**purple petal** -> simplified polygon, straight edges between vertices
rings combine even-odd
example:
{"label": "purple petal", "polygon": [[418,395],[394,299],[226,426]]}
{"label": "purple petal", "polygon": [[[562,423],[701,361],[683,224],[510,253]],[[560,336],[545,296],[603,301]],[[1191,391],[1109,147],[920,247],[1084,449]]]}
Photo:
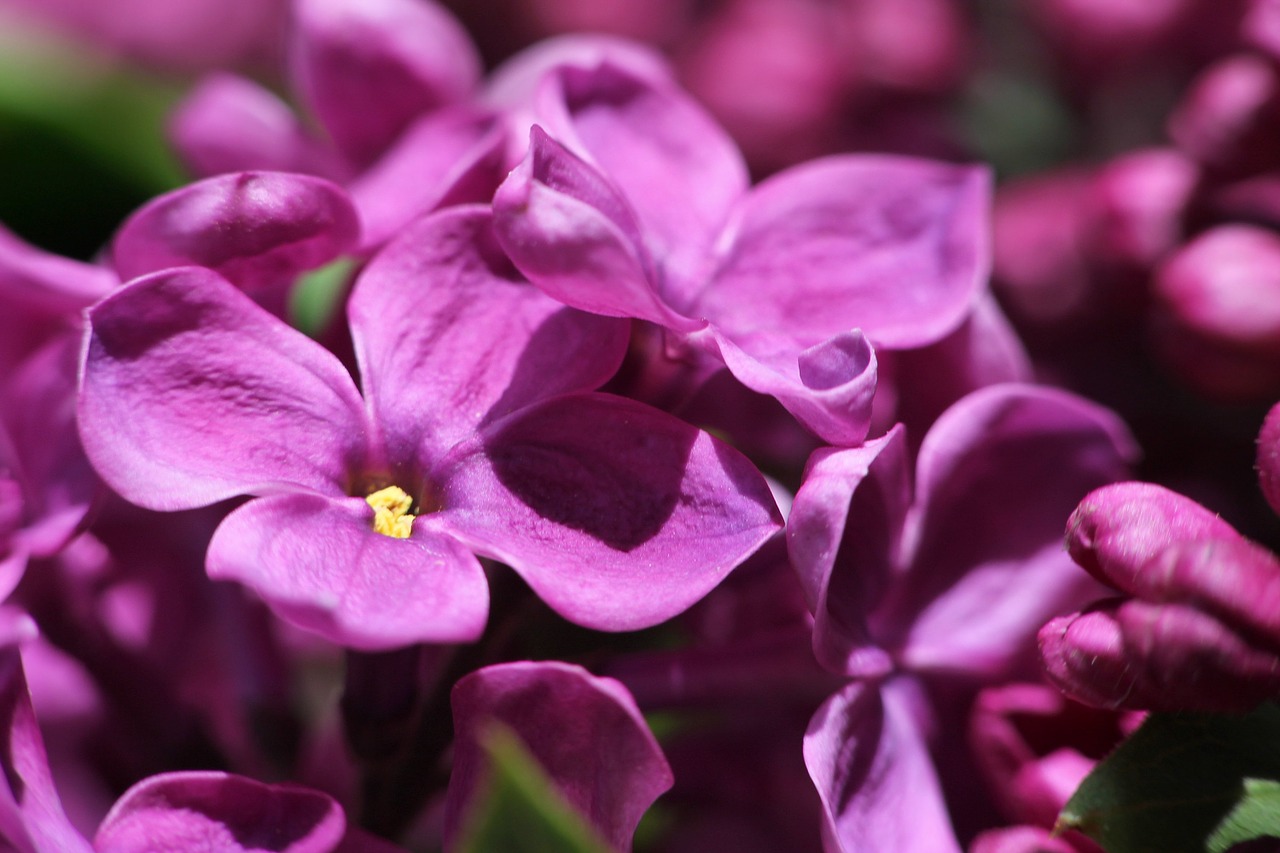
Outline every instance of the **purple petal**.
{"label": "purple petal", "polygon": [[1079,849],[1067,841],[1057,836],[1049,829],[1036,826],[1018,826],[984,831],[975,837],[969,849],[969,853],[1079,853]]}
{"label": "purple petal", "polygon": [[389,151],[349,186],[350,192],[361,218],[362,250],[370,251],[385,243],[416,217],[440,206],[472,202],[488,204],[503,176],[503,136],[493,116],[468,108],[449,108],[424,117],[412,125]]}
{"label": "purple petal", "polygon": [[500,186],[493,200],[495,228],[505,251],[527,277],[556,300],[592,313],[648,320],[672,328],[690,331],[703,325],[678,314],[666,305],[654,284],[659,280],[632,209],[608,179],[536,127],[532,128],[528,155]]}
{"label": "purple petal", "polygon": [[305,175],[271,172],[246,172],[205,179],[160,196],[134,213],[121,227],[113,242],[112,257],[122,280],[167,268],[191,265],[209,267],[243,289],[251,290],[291,282],[302,272],[321,265],[355,248],[359,232],[358,214],[343,189],[325,180]]}
{"label": "purple petal", "polygon": [[1136,449],[1125,427],[1111,412],[1065,392],[1035,386],[1011,384],[992,386],[967,396],[941,416],[924,440],[917,461],[916,502],[906,536],[915,543],[912,553],[903,556],[909,568],[875,619],[883,643],[900,636],[904,644],[902,659],[913,668],[949,670],[996,677],[1030,652],[1031,638],[1048,617],[1079,607],[1103,590],[1072,566],[1060,543],[1063,520],[1090,489],[1125,476]]}
{"label": "purple petal", "polygon": [[445,809],[445,841],[456,836],[478,784],[482,782],[487,761],[481,742],[494,723],[506,725],[519,737],[570,805],[580,812],[616,851],[630,850],[635,827],[652,802],[673,784],[672,771],[630,694],[614,679],[593,676],[579,667],[556,662],[520,662],[486,667],[460,679],[451,692],[456,733],[454,761]]}
{"label": "purple petal", "polygon": [[366,398],[383,429],[391,459],[416,459],[421,451],[433,461],[474,432],[478,426],[534,402],[563,393],[594,390],[618,370],[629,340],[627,322],[588,315],[562,306],[530,285],[511,265],[496,242],[488,208],[462,207],[441,212],[416,222],[369,264],[355,286],[348,309]]}
{"label": "purple petal", "polygon": [[1280,404],[1276,404],[1268,413],[1258,437],[1257,464],[1260,488],[1273,510],[1280,515]]}
{"label": "purple petal", "polygon": [[372,508],[361,498],[339,499],[297,494],[256,499],[233,512],[218,528],[210,544],[207,561],[210,577],[240,581],[258,593],[281,618],[344,647],[367,650],[392,649],[416,643],[452,643],[473,641],[482,633],[487,618],[488,592],[485,576],[473,554],[457,543],[417,522],[405,540],[374,532]]}
{"label": "purple petal", "polygon": [[467,98],[480,80],[480,60],[465,30],[443,6],[421,0],[303,0],[294,3],[295,35],[290,47],[291,69],[310,107],[338,146],[357,166],[370,164],[417,116]]}
{"label": "purple petal", "polygon": [[342,840],[347,823],[341,807],[327,794],[294,785],[267,785],[242,776],[213,771],[178,771],[150,777],[132,786],[111,809],[99,828],[94,841],[95,848],[112,853],[162,853],[179,850],[199,850],[205,853],[246,853],[262,851],[285,853],[331,853]]}
{"label": "purple petal", "polygon": [[187,168],[201,178],[223,173],[260,170],[314,174],[336,180],[346,171],[334,155],[309,133],[288,105],[271,91],[248,79],[220,71],[206,77],[185,97],[169,120],[168,136]]}
{"label": "purple petal", "polygon": [[91,853],[91,846],[74,829],[67,818],[50,774],[48,761],[38,722],[35,717],[18,648],[10,644],[0,651],[0,720],[4,725],[0,754],[0,839],[22,853],[44,853],[50,851],[73,853]]}
{"label": "purple petal", "polygon": [[604,59],[594,66],[576,65],[559,67],[540,89],[538,117],[548,132],[611,179],[637,215],[648,251],[662,266],[664,295],[678,307],[687,306],[700,280],[698,274],[704,257],[733,204],[747,191],[749,181],[744,163],[732,140],[691,97],[678,88]]}
{"label": "purple petal", "polygon": [[796,495],[787,524],[788,552],[815,615],[813,646],[818,660],[829,669],[856,677],[885,677],[894,667],[889,655],[878,647],[868,630],[867,620],[895,576],[901,532],[910,499],[905,437],[901,428],[896,428],[886,436],[851,450],[822,449],[810,457],[801,486]]}
{"label": "purple petal", "polygon": [[786,336],[759,329],[743,339],[732,339],[715,326],[709,326],[702,335],[704,344],[720,356],[736,379],[751,390],[774,397],[806,428],[825,441],[837,445],[857,445],[865,439],[870,423],[878,373],[875,352],[859,330],[844,332],[803,350],[797,350]]}
{"label": "purple petal", "polygon": [[704,595],[780,528],[780,517],[765,480],[744,456],[700,431],[664,413],[623,398],[594,394],[564,396],[526,409],[487,428],[482,440],[459,448],[431,477],[441,487],[444,510],[435,518],[479,552],[510,564],[547,604],[572,622],[601,630],[635,630],[672,618]]}
{"label": "purple petal", "polygon": [[705,316],[734,338],[751,333],[765,316],[802,349],[854,327],[861,328],[877,347],[910,348],[932,343],[957,327],[972,307],[988,275],[989,178],[985,170],[899,157],[865,155],[834,157],[790,169],[760,184],[740,203],[719,241],[724,251],[714,276],[688,313]]}
{"label": "purple petal", "polygon": [[1137,592],[1143,567],[1155,556],[1173,543],[1205,538],[1230,539],[1238,535],[1232,527],[1215,514],[1192,500],[1158,485],[1138,482],[1121,482],[1100,488],[1088,494],[1069,517],[1066,534],[1066,546],[1073,560],[1101,581],[1126,592]]}
{"label": "purple petal", "polygon": [[891,684],[882,692],[871,684],[856,681],[826,701],[815,714],[804,737],[804,759],[824,807],[826,849],[843,853],[959,853],[933,765],[916,726]]}
{"label": "purple petal", "polygon": [[207,505],[235,495],[298,489],[344,494],[349,473],[362,462],[370,432],[359,397],[347,372],[329,352],[267,313],[210,270],[185,267],[148,276],[118,290],[90,311],[78,419],[86,453],[104,479],[129,500],[147,508],[173,510]]}

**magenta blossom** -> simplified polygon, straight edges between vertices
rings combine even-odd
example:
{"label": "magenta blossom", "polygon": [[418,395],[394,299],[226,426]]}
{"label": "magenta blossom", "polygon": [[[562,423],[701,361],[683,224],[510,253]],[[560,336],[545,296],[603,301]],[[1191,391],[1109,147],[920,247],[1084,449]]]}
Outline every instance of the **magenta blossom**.
{"label": "magenta blossom", "polygon": [[79,412],[86,451],[103,478],[129,500],[151,509],[173,510],[206,505],[238,495],[260,496],[231,513],[213,536],[206,561],[211,575],[249,584],[284,618],[349,647],[367,649],[475,639],[487,619],[487,584],[474,552],[508,563],[554,609],[578,624],[605,630],[630,630],[666,620],[699,599],[781,525],[765,480],[744,457],[683,422],[625,399],[591,392],[616,371],[627,341],[626,323],[567,310],[524,283],[495,245],[487,209],[457,207],[421,220],[365,267],[348,308],[364,397],[335,357],[260,309],[211,270],[184,267],[142,277],[101,302],[90,313]]}

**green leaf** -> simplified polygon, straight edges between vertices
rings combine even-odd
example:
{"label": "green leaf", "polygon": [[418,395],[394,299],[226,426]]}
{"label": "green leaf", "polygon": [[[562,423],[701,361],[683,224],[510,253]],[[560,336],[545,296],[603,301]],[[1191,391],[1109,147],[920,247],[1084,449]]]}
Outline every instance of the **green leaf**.
{"label": "green leaf", "polygon": [[495,723],[483,738],[483,745],[491,759],[489,784],[472,802],[471,811],[461,836],[463,841],[456,849],[461,853],[609,853],[611,849],[564,799],[524,745],[510,729]]}
{"label": "green leaf", "polygon": [[335,314],[339,310],[349,282],[357,264],[354,258],[342,257],[300,276],[291,294],[289,305],[291,325],[313,338],[317,338],[325,331]]}
{"label": "green leaf", "polygon": [[1079,829],[1112,853],[1224,853],[1233,843],[1280,834],[1280,708],[1268,703],[1249,715],[1170,714],[1152,715],[1134,734],[1088,776],[1058,816],[1058,829]]}

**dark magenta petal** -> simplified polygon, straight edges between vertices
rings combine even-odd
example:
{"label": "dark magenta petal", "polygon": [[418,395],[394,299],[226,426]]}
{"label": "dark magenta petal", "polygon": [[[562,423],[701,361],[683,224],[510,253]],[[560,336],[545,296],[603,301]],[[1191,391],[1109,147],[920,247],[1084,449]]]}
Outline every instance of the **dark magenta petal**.
{"label": "dark magenta petal", "polygon": [[593,66],[575,65],[558,68],[543,85],[538,103],[539,120],[550,134],[606,174],[636,212],[646,246],[662,268],[664,296],[680,309],[688,305],[701,281],[703,259],[732,206],[750,185],[746,168],[734,143],[697,102],[676,86],[654,80],[652,76],[604,59]]}
{"label": "dark magenta petal", "polygon": [[854,682],[826,701],[816,712],[804,737],[804,759],[824,807],[826,849],[848,853],[958,853],[961,849],[953,833],[935,771],[919,727],[892,683],[880,691],[874,683]]}
{"label": "dark magenta petal", "polygon": [[420,517],[404,540],[374,531],[374,511],[363,498],[332,499],[314,495],[295,494],[256,499],[233,512],[218,528],[210,544],[207,560],[210,577],[239,581],[257,592],[280,617],[344,647],[368,650],[392,649],[416,643],[453,643],[474,641],[484,629],[488,606],[488,584],[477,560],[466,548],[424,526]]}
{"label": "dark magenta petal", "polygon": [[528,278],[556,300],[592,313],[648,320],[675,329],[690,331],[703,325],[672,311],[656,288],[660,277],[648,252],[634,211],[608,178],[534,126],[527,155],[502,184],[493,199],[495,228],[505,251]]}
{"label": "dark magenta petal", "polygon": [[902,528],[911,497],[906,442],[901,427],[857,449],[820,449],[809,459],[801,487],[796,493],[787,525],[788,552],[815,617],[813,644],[818,661],[831,670],[859,677],[883,677],[892,670],[893,662],[869,633],[867,620],[895,576]]}
{"label": "dark magenta petal", "polygon": [[188,169],[198,177],[208,177],[222,173],[261,170],[315,174],[335,180],[344,176],[345,169],[334,154],[309,133],[290,106],[269,90],[248,79],[230,73],[215,73],[201,80],[182,101],[168,122],[168,135],[174,147]]}
{"label": "dark magenta petal", "polygon": [[1038,637],[1042,664],[1049,679],[1071,698],[1096,707],[1167,711],[1185,710],[1223,712],[1247,710],[1280,691],[1280,654],[1256,647],[1216,618],[1190,605],[1115,599],[1099,603],[1087,611],[1053,619],[1042,628]]}
{"label": "dark magenta petal", "polygon": [[739,339],[733,339],[714,326],[708,326],[699,336],[724,362],[736,379],[752,391],[774,397],[807,429],[828,443],[846,446],[857,445],[866,438],[872,414],[872,400],[877,386],[878,368],[875,354],[865,337],[856,329],[839,334],[803,350],[795,348],[788,335],[780,335],[761,329]]}
{"label": "dark magenta petal", "polygon": [[480,60],[465,30],[442,5],[422,0],[302,0],[294,3],[295,29],[290,48],[291,71],[309,106],[339,148],[357,165],[367,165],[385,150],[417,116],[467,98],[480,80]]}
{"label": "dark magenta petal", "polygon": [[481,440],[458,448],[430,477],[441,486],[444,511],[431,517],[480,552],[514,567],[545,602],[571,622],[602,630],[635,630],[672,618],[702,597],[780,528],[780,516],[766,482],[750,462],[736,451],[674,417],[622,397],[572,394],[535,405],[486,428]]}
{"label": "dark magenta petal", "polygon": [[1257,464],[1260,488],[1274,511],[1280,514],[1280,403],[1268,412],[1258,437]]}
{"label": "dark magenta petal", "polygon": [[462,826],[477,786],[483,784],[487,761],[482,742],[490,726],[501,723],[515,733],[539,763],[566,801],[587,819],[615,851],[628,851],[639,819],[658,796],[672,786],[673,773],[626,687],[613,679],[593,676],[579,667],[557,662],[519,662],[486,667],[461,678],[451,692],[456,734],[453,767],[445,809],[446,848]]}
{"label": "dark magenta petal", "polygon": [[1194,80],[1168,119],[1169,135],[1182,151],[1219,175],[1239,176],[1273,168],[1278,164],[1273,139],[1280,126],[1280,77],[1268,58],[1240,52],[1218,61],[1206,69]]}
{"label": "dark magenta petal", "polygon": [[86,453],[104,479],[130,501],[149,508],[171,510],[207,505],[236,495],[298,489],[345,494],[349,474],[363,463],[371,432],[351,378],[333,355],[263,310],[212,271],[186,267],[146,276],[118,290],[90,310],[79,406],[79,426]]}
{"label": "dark magenta petal", "polygon": [[472,202],[488,204],[506,171],[503,167],[503,135],[493,116],[468,107],[456,107],[438,111],[415,122],[381,158],[349,185],[351,196],[361,215],[362,250],[371,251],[384,244],[415,218],[440,206]]}
{"label": "dark magenta petal", "polygon": [[917,459],[916,504],[905,537],[910,552],[903,557],[907,570],[876,617],[878,637],[902,643],[902,659],[913,668],[951,670],[995,678],[1031,652],[1031,639],[1046,619],[1081,606],[1102,592],[1095,582],[1075,569],[1062,549],[1062,521],[1089,491],[1126,475],[1137,450],[1127,430],[1113,413],[1067,392],[1028,385],[994,385],[967,396],[942,415],[924,439]]}
{"label": "dark magenta petal", "polygon": [[765,316],[801,350],[857,326],[878,346],[908,349],[934,342],[958,326],[971,309],[989,274],[989,177],[983,169],[898,157],[865,155],[833,157],[792,168],[763,182],[742,200],[717,244],[723,252],[711,281],[687,312],[708,318],[735,340],[752,332]]}
{"label": "dark magenta petal", "polygon": [[495,240],[489,209],[470,206],[441,211],[413,224],[369,264],[358,279],[348,308],[366,397],[385,435],[390,459],[440,459],[448,449],[472,435],[480,425],[537,401],[563,393],[595,390],[617,371],[629,341],[629,324],[621,320],[590,315],[562,306],[531,285],[512,267]]}
{"label": "dark magenta petal", "polygon": [[1068,551],[1075,562],[1103,582],[1131,594],[1137,593],[1140,572],[1151,559],[1172,543],[1203,538],[1227,539],[1236,537],[1234,529],[1216,514],[1188,498],[1155,484],[1136,482],[1122,482],[1102,487],[1086,496],[1068,519],[1066,541]]}
{"label": "dark magenta petal", "polygon": [[269,785],[245,777],[214,771],[179,771],[152,776],[134,785],[117,801],[100,826],[93,842],[98,853],[163,853],[181,850],[223,853],[332,853],[343,838],[347,823],[342,808],[327,794],[291,784]]}
{"label": "dark magenta petal", "polygon": [[1051,829],[1034,826],[1018,826],[984,831],[975,837],[969,848],[969,853],[1079,853],[1079,849],[1066,840],[1054,834]]}
{"label": "dark magenta petal", "polygon": [[136,212],[122,225],[112,245],[112,258],[122,280],[167,268],[192,265],[208,267],[243,289],[250,290],[292,282],[300,273],[319,266],[355,248],[359,234],[359,220],[354,207],[343,189],[325,180],[311,176],[279,172],[244,172],[208,178],[157,197]]}
{"label": "dark magenta petal", "polygon": [[0,839],[21,853],[44,853],[51,850],[60,853],[91,853],[92,849],[87,841],[76,832],[67,818],[52,779],[38,721],[35,717],[18,647],[13,644],[21,633],[13,630],[17,626],[12,611],[6,611],[0,621],[0,631],[6,646],[0,650],[0,719],[4,724],[0,751]]}

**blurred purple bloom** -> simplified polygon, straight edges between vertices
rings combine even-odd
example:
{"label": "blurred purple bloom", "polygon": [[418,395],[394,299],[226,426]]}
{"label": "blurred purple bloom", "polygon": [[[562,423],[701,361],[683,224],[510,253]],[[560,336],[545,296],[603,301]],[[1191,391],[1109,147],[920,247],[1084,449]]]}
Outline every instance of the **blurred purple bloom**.
{"label": "blurred purple bloom", "polygon": [[557,662],[519,662],[486,667],[459,679],[452,692],[455,738],[453,767],[445,809],[445,847],[458,838],[474,798],[484,791],[487,759],[482,742],[496,723],[508,728],[521,740],[552,781],[563,798],[587,820],[614,851],[629,851],[637,823],[654,800],[672,785],[671,768],[628,691],[616,680],[592,676],[579,667]]}
{"label": "blurred purple bloom", "polygon": [[509,563],[549,605],[573,622],[605,630],[631,630],[668,619],[700,598],[779,527],[779,515],[764,480],[745,458],[688,425],[628,400],[591,392],[616,370],[626,343],[626,323],[574,312],[547,299],[512,270],[493,239],[487,210],[459,207],[422,220],[367,265],[348,306],[364,398],[334,356],[263,312],[211,270],[187,267],[142,277],[101,302],[91,311],[80,402],[80,427],[89,456],[105,479],[130,501],[157,510],[190,509],[242,494],[261,496],[231,513],[209,545],[208,572],[251,585],[282,617],[349,647],[368,649],[475,639],[485,625],[488,586],[474,552]]}

